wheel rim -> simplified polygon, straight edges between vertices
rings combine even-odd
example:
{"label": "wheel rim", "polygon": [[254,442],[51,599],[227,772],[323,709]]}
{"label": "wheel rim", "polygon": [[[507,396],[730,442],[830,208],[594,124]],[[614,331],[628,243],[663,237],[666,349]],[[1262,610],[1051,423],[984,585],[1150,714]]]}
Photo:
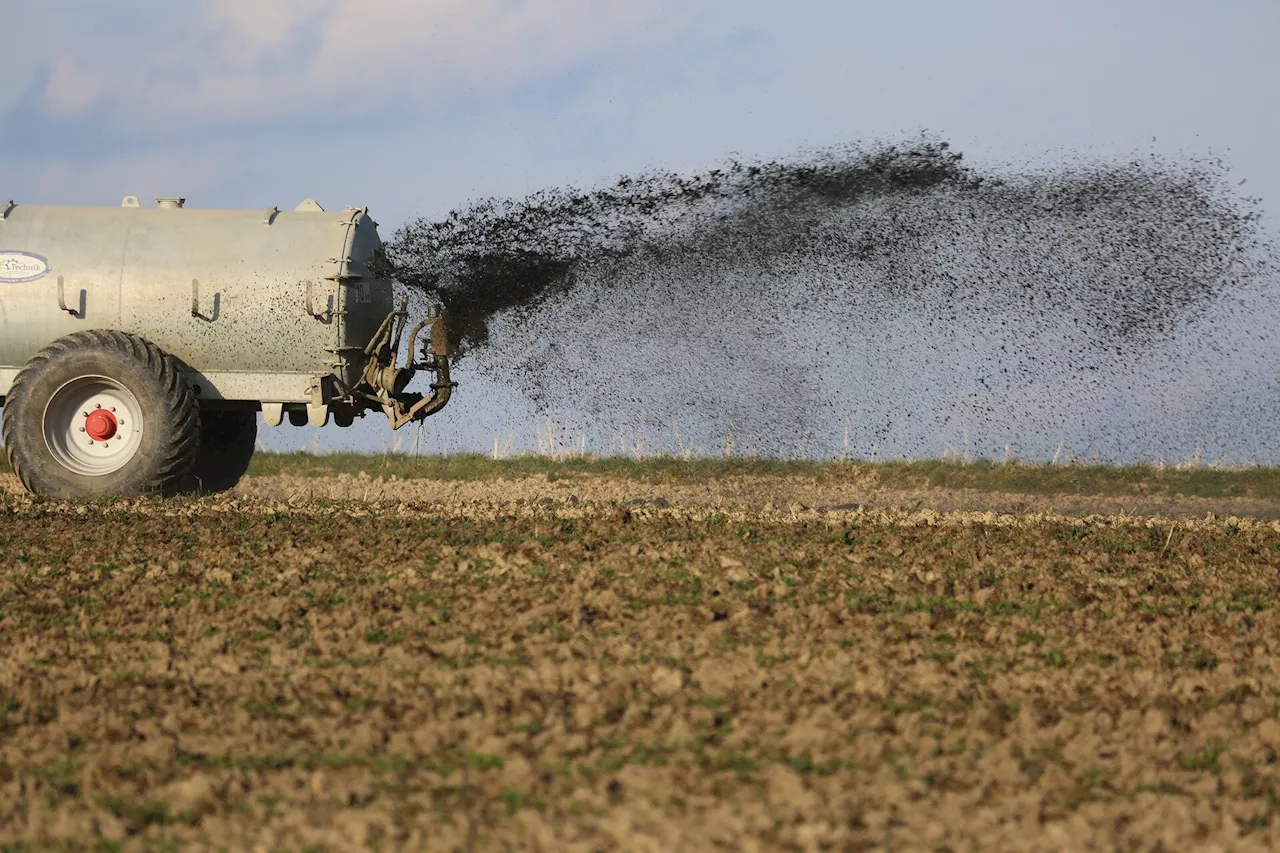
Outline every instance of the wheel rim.
{"label": "wheel rim", "polygon": [[44,411],[43,428],[46,444],[54,459],[70,471],[85,476],[104,476],[122,468],[136,455],[140,446],[144,425],[141,408],[133,394],[119,382],[105,376],[83,376],[64,384],[52,396]]}

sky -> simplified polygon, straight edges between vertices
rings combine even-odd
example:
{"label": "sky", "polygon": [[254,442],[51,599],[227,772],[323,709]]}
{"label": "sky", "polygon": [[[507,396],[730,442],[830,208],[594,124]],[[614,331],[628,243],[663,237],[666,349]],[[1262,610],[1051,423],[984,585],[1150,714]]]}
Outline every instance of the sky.
{"label": "sky", "polygon": [[[0,73],[0,197],[39,203],[118,204],[122,196],[183,195],[193,207],[288,208],[311,196],[329,208],[367,204],[386,233],[414,215],[439,215],[476,196],[518,196],[544,186],[592,184],[650,167],[694,170],[733,155],[768,157],[855,140],[896,139],[932,131],[982,165],[1043,163],[1064,156],[1111,156],[1139,153],[1222,157],[1275,223],[1280,200],[1280,54],[1274,48],[1280,13],[1276,0],[990,0],[866,3],[847,0],[269,0],[0,0],[0,27],[8,48]],[[381,432],[363,431],[359,442],[389,441]]]}

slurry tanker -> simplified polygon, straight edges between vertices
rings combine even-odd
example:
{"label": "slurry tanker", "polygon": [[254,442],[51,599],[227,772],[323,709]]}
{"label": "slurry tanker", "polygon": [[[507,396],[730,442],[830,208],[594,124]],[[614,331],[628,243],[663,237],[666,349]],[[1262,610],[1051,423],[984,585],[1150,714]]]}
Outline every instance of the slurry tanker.
{"label": "slurry tanker", "polygon": [[[406,364],[399,364],[401,343],[410,319],[407,300],[395,306],[391,281],[377,260],[382,250],[376,224],[364,207],[331,213],[309,198],[291,211],[187,209],[182,198],[159,198],[151,208],[129,195],[119,207],[40,206],[0,201],[0,400],[5,448],[14,473],[32,493],[62,497],[220,491],[232,487],[246,471],[257,442],[257,415],[271,425],[349,426],[370,411],[383,413],[395,430],[443,409],[453,388],[444,318],[439,312],[425,317],[408,332]],[[406,390],[419,371],[432,376],[427,394]]]}

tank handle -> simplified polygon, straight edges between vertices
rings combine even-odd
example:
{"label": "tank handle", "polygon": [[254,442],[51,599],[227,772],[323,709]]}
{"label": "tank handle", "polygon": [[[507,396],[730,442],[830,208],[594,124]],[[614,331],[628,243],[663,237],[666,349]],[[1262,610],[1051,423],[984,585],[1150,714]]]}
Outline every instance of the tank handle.
{"label": "tank handle", "polygon": [[215,321],[218,310],[217,305],[218,296],[215,293],[215,298],[214,313],[210,315],[203,315],[200,310],[199,289],[199,283],[198,279],[193,278],[191,284],[192,288],[191,315],[194,318],[211,322]]}
{"label": "tank handle", "polygon": [[314,318],[325,323],[330,323],[336,313],[332,309],[328,307],[328,301],[326,298],[326,310],[321,313],[317,313],[314,309],[314,304],[313,283],[311,279],[305,281],[305,311]]}
{"label": "tank handle", "polygon": [[56,292],[58,305],[60,309],[74,317],[78,317],[78,310],[68,307],[65,302],[64,285],[64,276],[57,276],[57,290]]}
{"label": "tank handle", "polygon": [[17,206],[14,200],[10,200],[0,205],[0,221],[6,220],[11,212]]}

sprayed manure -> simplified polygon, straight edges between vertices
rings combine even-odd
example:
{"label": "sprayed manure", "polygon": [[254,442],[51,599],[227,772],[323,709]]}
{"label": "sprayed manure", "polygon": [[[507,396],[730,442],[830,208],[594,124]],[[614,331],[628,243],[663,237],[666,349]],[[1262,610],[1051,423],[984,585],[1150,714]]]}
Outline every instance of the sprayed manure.
{"label": "sprayed manure", "polygon": [[[463,365],[515,387],[533,410],[599,429],[623,425],[714,450],[736,428],[751,451],[789,455],[828,455],[844,433],[844,452],[936,453],[973,435],[977,452],[1009,443],[1031,457],[1066,442],[1132,455],[1133,436],[1147,429],[1154,446],[1215,439],[1221,425],[1167,396],[1167,388],[1187,380],[1187,362],[1200,362],[1189,382],[1222,391],[1224,365],[1240,356],[1229,321],[1272,268],[1255,201],[1236,195],[1220,162],[1141,157],[1125,162],[1082,163],[995,174],[972,167],[944,142],[928,140],[909,145],[849,146],[772,162],[733,162],[698,174],[646,173],[598,190],[547,189],[520,200],[484,199],[436,221],[417,220],[400,229],[386,247],[395,275],[412,289],[438,297],[450,311],[455,346],[472,355]],[[1242,442],[1237,422],[1223,441]]]}

